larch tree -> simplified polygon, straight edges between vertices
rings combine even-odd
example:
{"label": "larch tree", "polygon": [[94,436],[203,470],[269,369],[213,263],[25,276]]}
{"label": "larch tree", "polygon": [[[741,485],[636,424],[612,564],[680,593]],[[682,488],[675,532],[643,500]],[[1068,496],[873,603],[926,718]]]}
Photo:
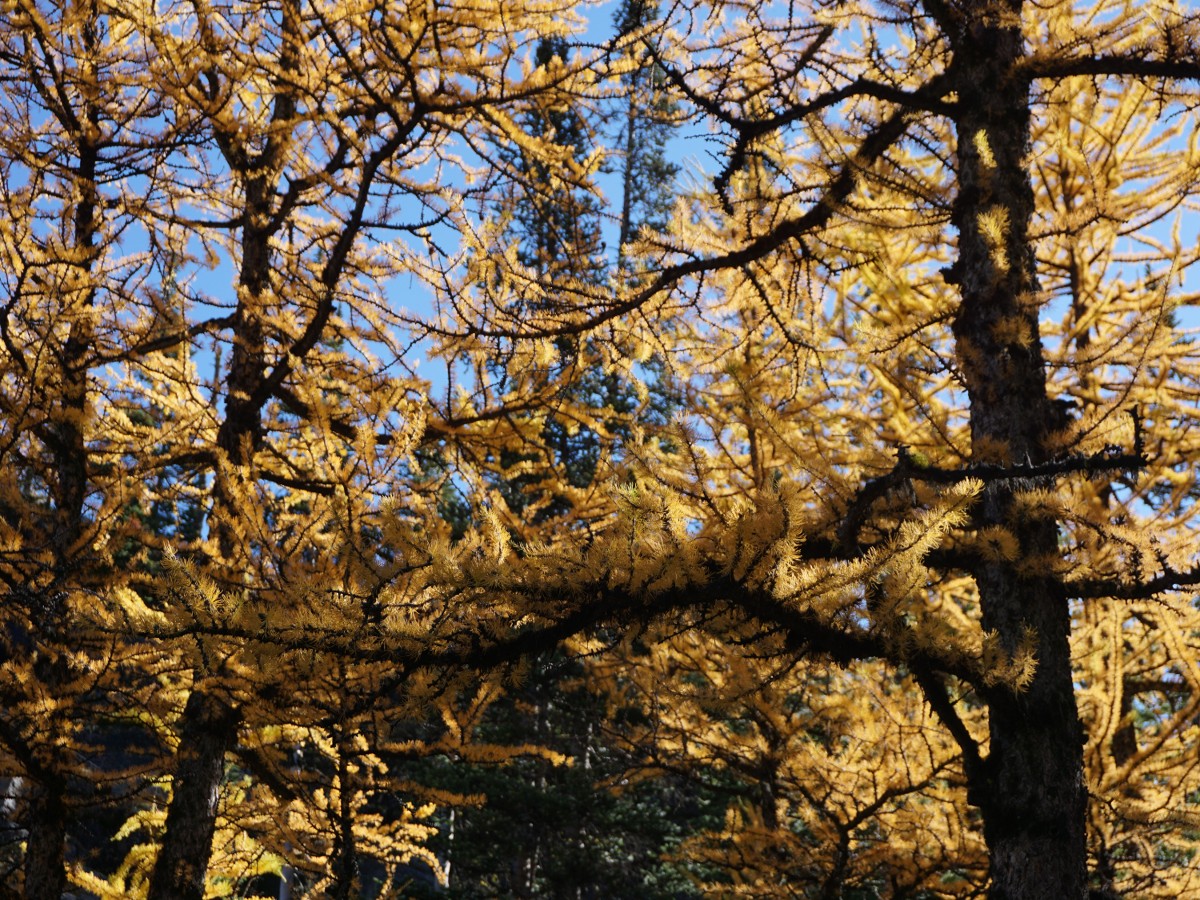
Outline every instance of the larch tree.
{"label": "larch tree", "polygon": [[[494,691],[467,676],[462,653],[438,655],[425,633],[462,630],[464,623],[414,612],[421,573],[442,537],[429,481],[420,470],[418,444],[451,438],[482,456],[505,443],[505,398],[456,397],[439,417],[404,353],[411,338],[383,292],[390,279],[427,268],[441,235],[460,226],[478,169],[465,162],[466,147],[512,141],[553,161],[564,153],[551,136],[521,132],[515,103],[581,76],[520,67],[539,37],[567,29],[570,9],[539,4],[470,9],[296,2],[234,5],[30,2],[0,12],[4,99],[0,155],[4,171],[3,440],[4,665],[0,744],[19,852],[5,855],[5,882],[29,898],[59,898],[69,882],[98,896],[187,898],[254,889],[255,878],[289,861],[301,884],[345,898],[367,889],[366,866],[384,883],[412,860],[436,875],[438,862],[422,848],[430,800],[382,761],[426,752],[496,758],[540,749],[467,746],[472,718]],[[439,733],[416,743],[394,733],[405,712],[442,722]],[[92,806],[129,817],[96,845],[83,811]]]}
{"label": "larch tree", "polygon": [[4,100],[3,104],[4,262],[3,352],[4,396],[3,580],[5,585],[3,740],[7,775],[17,778],[23,800],[23,882],[9,870],[4,879],[22,883],[27,898],[60,898],[65,887],[64,853],[72,795],[99,793],[104,785],[89,778],[89,731],[97,726],[94,701],[117,687],[111,676],[124,655],[120,642],[95,634],[81,636],[72,624],[96,591],[120,590],[121,576],[113,571],[106,544],[122,542],[124,507],[133,500],[125,473],[96,455],[96,369],[106,365],[121,342],[115,321],[147,275],[145,261],[116,252],[111,240],[132,226],[131,210],[112,204],[108,188],[115,181],[146,179],[163,161],[163,138],[172,133],[144,76],[145,58],[136,45],[108,33],[97,5],[83,3],[57,14],[16,3],[3,11]]}
{"label": "larch tree", "polygon": [[[0,756],[20,847],[2,855],[6,879],[27,898],[59,898],[69,882],[96,895],[189,898],[275,889],[286,862],[292,889],[343,898],[389,890],[406,876],[447,877],[429,846],[432,808],[477,800],[415,782],[412,759],[497,763],[521,754],[567,763],[548,747],[489,744],[485,716],[531,658],[557,650],[586,657],[636,781],[666,772],[730,794],[725,823],[680,845],[708,893],[757,896],[980,895],[1002,898],[1195,895],[1197,674],[1195,425],[1196,357],[1186,327],[1197,248],[1181,222],[1196,206],[1200,21],[1174,6],[1004,0],[765,5],[730,1],[628,4],[609,47],[570,52],[571,3],[16,2],[0,9],[0,156],[5,217],[0,315],[0,579],[5,589]],[[617,275],[598,278],[563,227],[529,254],[512,243],[513,208],[492,203],[516,183],[542,223],[582,224],[562,198],[598,197],[603,149],[582,150],[560,117],[576,107],[643,92],[722,141],[716,176],[637,229],[630,173],[660,166],[627,126],[613,148],[626,165]],[[585,484],[524,458],[555,417],[598,436],[603,450]],[[496,485],[534,471],[562,502],[554,517],[516,514]],[[80,820],[90,806],[129,814],[104,856]],[[639,406],[620,412],[586,390],[595,376],[634,387]],[[446,365],[443,401],[408,366],[412,346]],[[394,294],[416,281],[436,295],[436,316],[400,313]],[[656,372],[673,384],[672,424],[644,415]],[[444,520],[447,486],[471,503],[471,527]]]}
{"label": "larch tree", "polygon": [[[449,896],[675,896],[686,884],[681,874],[659,860],[664,847],[692,825],[679,811],[697,804],[657,780],[622,789],[618,785],[627,762],[625,743],[610,736],[620,711],[605,710],[612,698],[603,679],[566,649],[554,648],[533,658],[485,716],[477,735],[501,742],[530,741],[570,758],[572,765],[553,764],[548,757],[523,758],[503,767],[435,766],[444,783],[486,798],[480,809],[445,810],[446,828],[438,841],[451,874]],[[512,417],[526,426],[522,441],[488,462],[483,478],[497,489],[491,497],[496,515],[514,534],[581,532],[613,511],[605,482],[612,468],[611,449],[635,420],[649,423],[666,400],[659,384],[638,397],[634,384],[601,367],[593,336],[562,335],[537,359],[508,355],[498,342],[478,368],[492,379],[496,390],[515,390],[518,396],[544,398]],[[499,242],[533,292],[514,291],[509,302],[526,315],[552,309],[557,300],[540,292],[541,284],[602,286],[629,261],[606,250],[600,172],[586,168],[588,178],[556,177],[564,167],[551,168],[520,146],[500,146],[495,160],[495,195],[484,209],[500,222]],[[626,245],[643,224],[662,225],[674,199],[674,168],[665,160],[665,145],[671,133],[661,72],[655,96],[640,77],[653,63],[627,41],[611,49],[611,56],[632,70],[564,103],[562,97],[534,96],[520,118],[528,133],[549,135],[572,150],[575,165],[581,167],[615,123],[621,128],[609,139],[622,147],[618,161],[603,168],[617,173],[616,226],[607,228]],[[540,40],[532,61],[550,72],[584,53],[564,37]],[[621,8],[614,21],[619,38],[648,23],[646,10]],[[501,287],[493,279],[478,286],[482,292]]]}
{"label": "larch tree", "polygon": [[[1200,75],[1196,16],[1172,6],[928,2],[770,7],[725,2],[674,5],[661,40],[640,34],[675,88],[728,144],[719,173],[660,237],[641,243],[655,276],[619,291],[569,289],[579,300],[532,321],[494,310],[483,334],[533,343],[596,329],[619,334],[609,364],[635,374],[637,360],[661,352],[686,374],[687,402],[673,439],[630,444],[618,495],[624,509],[606,535],[572,549],[533,549],[495,575],[491,590],[525,600],[526,617],[510,640],[533,644],[598,622],[660,624],[648,634],[708,633],[751,656],[762,675],[821,662],[848,668],[830,690],[851,692],[878,661],[922,697],[939,724],[939,744],[914,725],[908,768],[874,810],[866,788],[847,791],[864,809],[825,803],[823,830],[844,840],[843,868],[864,857],[862,824],[886,830],[907,791],[965,811],[941,813],[962,857],[944,862],[945,883],[879,878],[874,891],[987,891],[992,898],[1085,897],[1089,892],[1176,896],[1192,891],[1194,773],[1183,749],[1194,736],[1196,611],[1187,590],[1200,579],[1194,560],[1193,351],[1175,312],[1193,296],[1180,286],[1197,253],[1178,216],[1196,207],[1195,82]],[[744,888],[754,895],[838,896],[837,842],[810,822],[806,833],[824,847],[817,886],[787,874],[788,845],[774,874]],[[976,828],[986,850],[986,872],[964,836]],[[719,732],[731,710],[699,704]],[[882,714],[916,722],[921,713],[882,705]],[[721,653],[693,665],[723,673]],[[781,801],[756,813],[765,822],[788,806]],[[823,794],[792,782],[810,807]]]}

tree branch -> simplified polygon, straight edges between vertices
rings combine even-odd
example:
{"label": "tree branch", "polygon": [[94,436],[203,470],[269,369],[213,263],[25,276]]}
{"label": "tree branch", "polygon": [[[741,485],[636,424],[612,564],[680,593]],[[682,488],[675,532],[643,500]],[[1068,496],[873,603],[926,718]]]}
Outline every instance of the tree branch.
{"label": "tree branch", "polygon": [[928,703],[961,750],[963,757],[964,773],[969,783],[974,783],[984,775],[984,762],[979,745],[972,736],[954,706],[942,677],[935,672],[909,666]]}
{"label": "tree branch", "polygon": [[[583,319],[552,327],[527,326],[524,322],[511,328],[473,328],[469,333],[478,337],[506,338],[523,337],[553,337],[580,334],[635,311],[651,299],[687,277],[717,270],[742,268],[795,240],[824,226],[831,220],[858,185],[862,171],[875,163],[903,136],[907,128],[909,111],[902,109],[894,112],[866,136],[853,156],[830,181],[822,194],[805,213],[784,221],[777,227],[740,248],[723,254],[696,258],[661,269],[653,281],[627,299],[609,305]],[[449,337],[462,337],[461,333],[427,323],[429,332]],[[578,291],[580,298],[592,306],[604,303],[601,297]]]}
{"label": "tree branch", "polygon": [[1200,58],[1184,59],[1148,59],[1143,56],[1117,55],[1103,55],[1075,58],[1032,56],[1023,60],[1016,68],[1019,73],[1030,78],[1060,79],[1075,76],[1124,76],[1138,78],[1158,78],[1192,80],[1200,80]]}
{"label": "tree branch", "polygon": [[1105,598],[1125,600],[1136,600],[1153,599],[1162,594],[1200,585],[1200,564],[1184,572],[1177,571],[1169,567],[1165,567],[1163,573],[1147,581],[1130,583],[1122,582],[1115,579],[1085,579],[1063,585],[1069,595],[1080,599],[1097,598]]}

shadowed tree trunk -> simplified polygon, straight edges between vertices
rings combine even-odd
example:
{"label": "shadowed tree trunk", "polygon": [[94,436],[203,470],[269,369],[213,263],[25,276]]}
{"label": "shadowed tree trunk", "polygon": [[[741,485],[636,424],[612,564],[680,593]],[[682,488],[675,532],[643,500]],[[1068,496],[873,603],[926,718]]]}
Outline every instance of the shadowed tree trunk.
{"label": "shadowed tree trunk", "polygon": [[[168,811],[165,834],[151,885],[149,900],[201,900],[215,826],[217,803],[226,753],[236,739],[240,711],[210,685],[201,683],[208,672],[197,669],[196,682],[180,720],[181,741],[173,779],[173,799]],[[262,438],[260,418],[263,400],[254,400],[263,380],[265,344],[257,303],[269,286],[269,242],[272,232],[265,225],[270,198],[264,179],[257,178],[247,185],[247,224],[243,230],[243,258],[239,283],[248,302],[239,303],[236,319],[241,340],[235,343],[227,380],[229,390],[225,418],[217,434],[217,444],[232,465],[216,473],[213,492],[213,525],[226,571],[220,573],[222,580],[232,580],[238,561],[245,553],[230,525],[238,510],[238,491],[252,488],[237,481],[236,473],[245,468]]]}
{"label": "shadowed tree trunk", "polygon": [[[245,565],[248,548],[242,546],[231,523],[238,517],[241,494],[254,489],[241,478],[263,440],[262,411],[266,398],[262,392],[267,355],[262,303],[270,288],[271,251],[270,242],[278,226],[272,223],[273,186],[265,177],[257,176],[246,179],[239,300],[234,322],[239,338],[234,344],[228,373],[225,417],[217,433],[217,445],[229,464],[218,468],[214,478],[212,520],[224,571],[216,573],[222,582],[236,582],[239,565]],[[219,671],[206,672],[209,661],[204,659],[181,720],[181,744],[173,779],[173,796],[160,853],[155,868],[148,900],[201,900],[211,851],[225,754],[236,739],[241,712],[219,691],[202,682],[206,675],[220,675]],[[291,103],[279,98],[275,117],[289,123],[293,112]],[[282,151],[270,143],[263,155],[269,159]],[[285,7],[295,12],[293,3]]]}
{"label": "shadowed tree trunk", "polygon": [[[73,137],[78,160],[72,175],[76,201],[71,209],[72,238],[79,272],[78,288],[64,287],[59,302],[74,315],[68,332],[57,354],[61,392],[56,408],[50,409],[44,440],[52,460],[49,481],[54,510],[51,539],[54,563],[54,588],[31,592],[30,618],[39,633],[32,646],[67,647],[72,645],[65,600],[68,593],[60,588],[75,581],[85,528],[85,506],[91,484],[84,428],[93,400],[88,374],[95,338],[91,315],[97,297],[93,271],[98,256],[99,200],[97,181],[101,150],[98,105],[90,100],[80,102],[78,111],[62,108],[58,116],[64,126],[75,124]],[[38,759],[38,749],[19,737],[9,747],[27,753],[32,787],[28,802],[26,824],[28,835],[24,875],[26,900],[59,900],[66,887],[65,855],[69,810],[65,772],[69,766],[66,735],[51,733],[34,739],[50,748],[50,759]],[[34,666],[42,682],[55,693],[71,682],[72,671],[65,655],[38,652]],[[84,5],[84,17],[80,24],[81,43],[87,52],[78,63],[84,81],[96,76],[89,54],[96,52],[98,8],[92,3]]]}
{"label": "shadowed tree trunk", "polygon": [[179,749],[173,781],[173,794],[167,815],[168,829],[154,869],[148,896],[153,900],[203,900],[205,887],[205,879],[215,827],[220,785],[223,776],[225,751],[237,734],[238,712],[221,698],[202,688],[191,692],[183,714]]}
{"label": "shadowed tree trunk", "polygon": [[[1043,352],[1038,330],[1038,290],[1028,226],[1035,205],[1026,160],[1030,136],[1030,83],[1014,73],[1024,53],[1019,0],[937,9],[952,37],[958,101],[956,117],[959,186],[952,217],[959,234],[959,259],[948,279],[958,283],[962,301],[953,325],[959,363],[969,392],[974,460],[1007,464],[1046,462],[1056,418],[1046,392]],[[990,751],[970,795],[980,808],[991,858],[992,899],[1083,898],[1086,894],[1086,792],[1083,776],[1083,731],[1077,711],[1070,663],[1068,603],[1051,575],[1040,577],[1002,560],[983,564],[976,573],[984,629],[997,632],[1006,651],[1016,651],[1030,628],[1036,632],[1037,671],[1026,690],[999,687],[989,697]],[[1019,539],[1022,560],[1052,558],[1058,554],[1058,527],[1053,519],[1015,520],[1012,481],[991,484],[975,512],[978,527],[1008,527]]]}
{"label": "shadowed tree trunk", "polygon": [[64,848],[66,835],[66,812],[62,784],[56,781],[34,782],[30,785],[27,806],[28,837],[25,864],[25,900],[60,900],[65,888]]}

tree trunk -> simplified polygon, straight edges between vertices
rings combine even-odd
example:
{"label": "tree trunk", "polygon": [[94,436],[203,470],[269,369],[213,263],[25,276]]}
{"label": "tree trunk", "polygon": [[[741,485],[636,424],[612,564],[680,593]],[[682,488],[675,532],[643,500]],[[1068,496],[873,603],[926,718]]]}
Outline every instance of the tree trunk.
{"label": "tree trunk", "polygon": [[[264,299],[270,292],[272,256],[271,241],[279,226],[273,205],[277,193],[274,181],[291,140],[295,103],[290,83],[284,80],[274,94],[271,134],[261,154],[253,155],[247,145],[222,132],[215,136],[229,166],[242,177],[245,195],[242,224],[238,303],[234,315],[235,341],[226,380],[225,417],[216,434],[217,447],[228,464],[214,472],[211,526],[216,536],[223,577],[246,569],[248,552],[232,523],[242,515],[243,497],[253,489],[245,475],[263,439],[262,410],[268,398],[263,389],[267,361]],[[241,710],[206,687],[193,688],[180,720],[181,743],[174,776],[172,802],[168,810],[166,832],[152,878],[149,900],[202,900],[226,752],[236,740]],[[283,31],[279,63],[281,72],[295,72],[296,37],[300,25],[298,0],[282,3]],[[196,681],[222,673],[205,658],[196,669]]]}
{"label": "tree trunk", "polygon": [[[959,259],[948,278],[961,286],[961,305],[953,325],[959,361],[969,395],[974,461],[1013,464],[1046,461],[1057,421],[1046,393],[1043,353],[1038,330],[1038,288],[1028,226],[1035,202],[1026,166],[1030,134],[1029,82],[1014,73],[1024,53],[1019,0],[996,1],[958,6],[952,33],[958,92],[957,133],[959,191],[952,216],[959,235]],[[1058,554],[1058,523],[1047,517],[1016,519],[1013,494],[1033,486],[1005,480],[990,484],[976,511],[977,525],[1008,527],[1020,541],[1022,562],[989,562],[976,573],[984,629],[997,633],[1006,651],[1016,651],[1030,628],[1036,635],[1037,671],[1026,690],[1001,687],[988,695],[990,751],[970,795],[981,811],[991,862],[991,899],[1086,897],[1086,792],[1083,776],[1083,731],[1076,707],[1070,660],[1068,603],[1053,577],[1036,575]]]}
{"label": "tree trunk", "polygon": [[332,887],[329,893],[331,900],[348,900],[361,895],[359,881],[359,863],[353,826],[355,817],[353,804],[354,792],[349,762],[352,751],[348,741],[340,741],[337,748],[339,798],[336,822],[336,837],[331,860],[331,866],[334,878]]}
{"label": "tree trunk", "polygon": [[[71,322],[68,334],[56,354],[61,394],[50,402],[43,439],[53,461],[48,471],[54,514],[50,545],[55,559],[53,588],[31,589],[30,598],[37,597],[29,612],[39,636],[30,642],[36,681],[53,697],[69,696],[69,685],[73,679],[68,654],[37,653],[37,644],[58,648],[71,648],[73,637],[62,587],[76,584],[81,541],[86,527],[85,504],[92,483],[89,468],[89,451],[84,430],[92,400],[88,365],[96,346],[91,314],[97,296],[92,272],[100,254],[97,245],[99,197],[96,177],[101,151],[97,138],[101,114],[96,102],[84,101],[72,113],[84,126],[71,136],[76,142],[78,160],[72,185],[76,199],[71,218],[81,290],[64,289],[59,299]],[[26,808],[27,839],[24,866],[24,893],[27,900],[59,900],[66,888],[65,860],[68,816],[68,786],[65,775],[74,737],[58,715],[39,721],[34,742],[6,741],[11,749],[19,746],[31,787]],[[88,84],[96,76],[90,56],[98,46],[98,6],[93,3],[85,5],[78,30],[87,52],[80,57],[78,79]],[[51,749],[54,760],[39,760],[35,742]]]}
{"label": "tree trunk", "polygon": [[148,900],[203,900],[207,867],[211,852],[220,786],[223,777],[225,752],[237,736],[238,711],[223,699],[201,688],[192,690],[181,720],[182,727],[171,802],[167,814],[167,826],[151,880]]}
{"label": "tree trunk", "polygon": [[65,888],[64,850],[66,835],[66,812],[61,782],[40,783],[35,781],[30,784],[26,820],[28,835],[24,868],[24,895],[27,900],[60,900]]}

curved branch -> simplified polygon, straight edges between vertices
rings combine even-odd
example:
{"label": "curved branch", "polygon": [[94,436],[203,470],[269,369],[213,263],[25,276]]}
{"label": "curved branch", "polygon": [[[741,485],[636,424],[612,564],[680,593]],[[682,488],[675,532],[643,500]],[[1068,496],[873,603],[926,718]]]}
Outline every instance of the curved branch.
{"label": "curved branch", "polygon": [[927,702],[960,748],[963,758],[964,773],[970,786],[985,776],[985,762],[978,743],[973,738],[957,711],[941,676],[933,671],[919,668],[912,668],[914,677],[921,688]]}
{"label": "curved branch", "polygon": [[[473,328],[470,335],[503,339],[518,337],[555,337],[579,334],[634,312],[654,297],[688,277],[717,270],[743,268],[788,244],[826,225],[857,186],[862,171],[875,163],[902,138],[907,128],[909,111],[902,109],[894,112],[866,136],[855,153],[828,184],[822,194],[805,213],[785,220],[777,227],[736,250],[712,256],[699,257],[661,269],[649,284],[625,300],[612,304],[585,318],[554,327],[516,326],[509,328]],[[462,337],[461,333],[427,323],[428,332],[447,337]],[[577,291],[581,298],[592,304],[599,302],[598,297]]]}

